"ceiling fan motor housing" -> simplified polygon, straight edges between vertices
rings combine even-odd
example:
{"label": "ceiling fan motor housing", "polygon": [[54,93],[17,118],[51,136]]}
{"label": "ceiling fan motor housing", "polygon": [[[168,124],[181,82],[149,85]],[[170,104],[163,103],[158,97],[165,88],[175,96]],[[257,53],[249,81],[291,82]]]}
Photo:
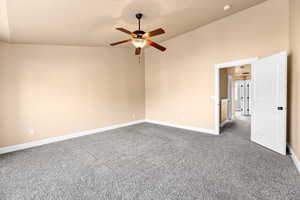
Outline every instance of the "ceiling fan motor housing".
{"label": "ceiling fan motor housing", "polygon": [[142,37],[145,33],[145,32],[141,30],[137,30],[133,32],[136,36],[138,38],[142,38]]}

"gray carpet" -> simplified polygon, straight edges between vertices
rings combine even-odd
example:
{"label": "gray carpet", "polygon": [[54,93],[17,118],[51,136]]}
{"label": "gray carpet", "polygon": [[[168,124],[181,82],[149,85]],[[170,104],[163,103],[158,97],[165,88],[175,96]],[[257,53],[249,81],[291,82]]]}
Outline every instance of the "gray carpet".
{"label": "gray carpet", "polygon": [[64,199],[74,200],[81,199],[112,199],[169,200],[173,199],[184,200],[196,199],[207,200],[300,200],[300,176],[289,156],[282,156],[266,149],[249,141],[249,123],[241,121],[228,125],[221,136],[215,136],[145,123],[128,127],[48,145],[8,154],[0,155],[0,200],[36,199],[41,200],[53,199],[57,200]]}

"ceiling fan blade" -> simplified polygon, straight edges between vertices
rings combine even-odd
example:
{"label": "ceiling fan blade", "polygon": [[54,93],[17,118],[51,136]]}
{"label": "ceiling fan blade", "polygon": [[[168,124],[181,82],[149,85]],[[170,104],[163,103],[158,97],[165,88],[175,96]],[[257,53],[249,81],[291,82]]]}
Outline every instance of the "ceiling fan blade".
{"label": "ceiling fan blade", "polygon": [[132,41],[132,39],[128,39],[128,40],[121,41],[109,44],[112,46],[118,45],[124,43]]}
{"label": "ceiling fan blade", "polygon": [[141,48],[136,48],[135,53],[135,55],[140,55],[141,53]]}
{"label": "ceiling fan blade", "polygon": [[166,48],[150,40],[146,40],[146,43],[149,45],[162,51],[165,51],[166,49]]}
{"label": "ceiling fan blade", "polygon": [[125,33],[130,35],[134,35],[135,34],[131,32],[126,29],[122,28],[115,28],[118,30]]}
{"label": "ceiling fan blade", "polygon": [[148,38],[162,34],[163,34],[166,32],[161,28],[154,30],[144,34],[143,37],[144,38]]}

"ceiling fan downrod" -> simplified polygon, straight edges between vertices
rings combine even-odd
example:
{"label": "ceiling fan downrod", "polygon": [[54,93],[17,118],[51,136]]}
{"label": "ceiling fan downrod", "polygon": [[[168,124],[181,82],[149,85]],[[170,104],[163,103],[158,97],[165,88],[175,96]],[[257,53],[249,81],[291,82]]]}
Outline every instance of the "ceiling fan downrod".
{"label": "ceiling fan downrod", "polygon": [[137,30],[140,30],[140,21],[143,16],[143,14],[142,13],[138,13],[137,15],[136,13],[136,17],[138,20],[138,25],[139,29]]}

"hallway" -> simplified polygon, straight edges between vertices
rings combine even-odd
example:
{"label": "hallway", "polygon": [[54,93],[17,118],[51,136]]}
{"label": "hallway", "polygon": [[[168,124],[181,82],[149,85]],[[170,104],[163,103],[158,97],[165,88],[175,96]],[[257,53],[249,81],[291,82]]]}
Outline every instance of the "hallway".
{"label": "hallway", "polygon": [[239,137],[246,140],[250,141],[251,135],[251,117],[243,116],[237,116],[236,119],[226,123],[222,128],[221,130],[221,134],[228,135],[235,137]]}

